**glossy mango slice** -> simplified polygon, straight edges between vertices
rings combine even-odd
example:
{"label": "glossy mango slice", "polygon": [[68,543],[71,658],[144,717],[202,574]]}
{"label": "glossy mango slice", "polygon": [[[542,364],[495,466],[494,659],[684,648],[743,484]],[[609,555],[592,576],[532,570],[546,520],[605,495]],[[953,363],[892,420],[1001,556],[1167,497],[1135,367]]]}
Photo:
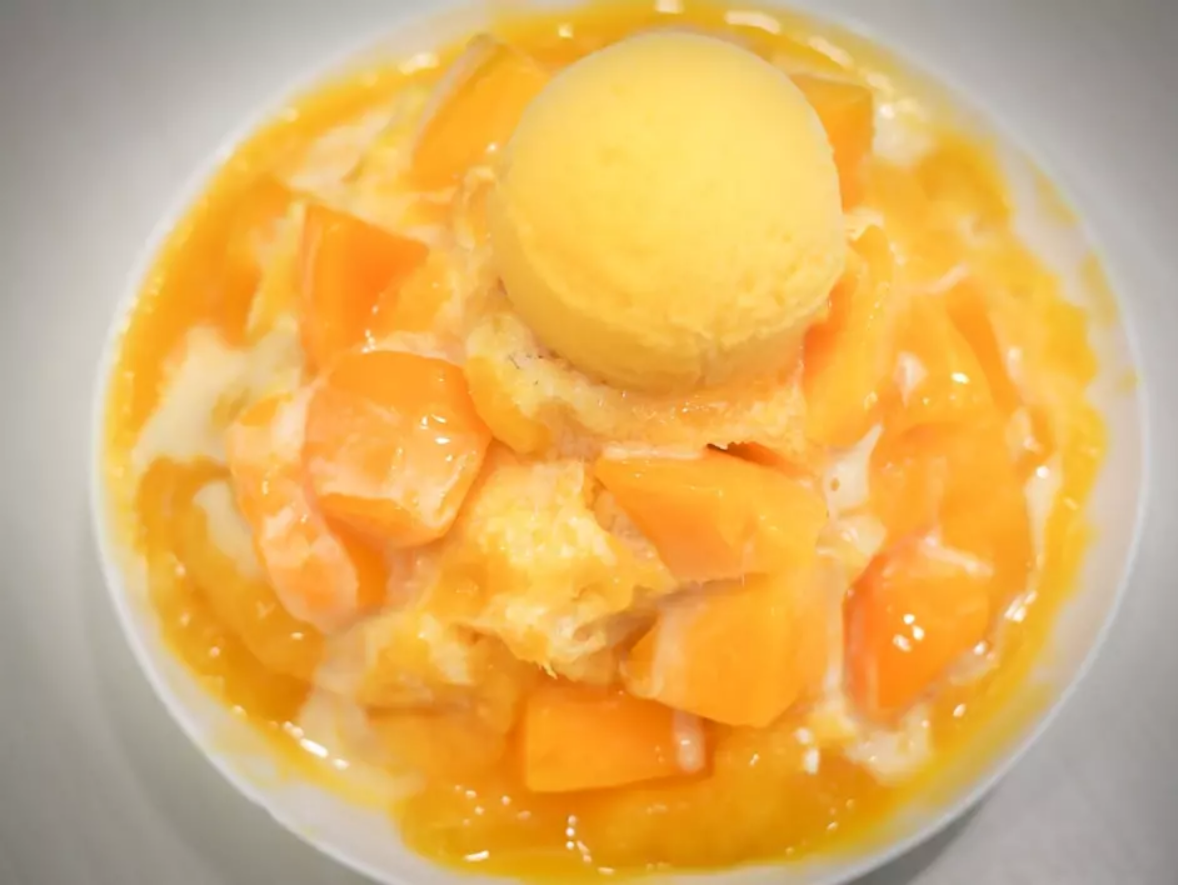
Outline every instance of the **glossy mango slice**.
{"label": "glossy mango slice", "polygon": [[426,259],[428,248],[416,240],[397,235],[324,205],[313,204],[307,206],[300,249],[301,329],[303,344],[310,364],[324,369],[341,353],[363,342],[372,322],[374,310],[383,293],[397,285]]}
{"label": "glossy mango slice", "polygon": [[943,299],[936,296],[917,296],[912,300],[901,323],[897,338],[896,370],[893,379],[898,389],[900,404],[886,416],[888,433],[901,433],[918,426],[953,423],[966,424],[985,419],[994,407],[987,376],[974,351],[950,319]]}
{"label": "glossy mango slice", "polygon": [[924,539],[908,543],[877,559],[854,588],[846,604],[847,653],[846,666],[851,694],[860,708],[872,716],[886,718],[903,711],[925,694],[953,663],[985,638],[990,622],[991,610],[988,567],[965,553]]}
{"label": "glossy mango slice", "polygon": [[403,711],[377,711],[369,715],[368,723],[376,740],[387,754],[387,762],[395,771],[430,777],[466,777],[489,770],[501,762],[507,751],[508,743],[505,735],[490,727],[477,716],[467,712],[428,710],[407,710]]}
{"label": "glossy mango slice", "polygon": [[401,285],[385,289],[378,299],[368,332],[370,338],[376,343],[398,333],[428,333],[436,329],[440,317],[452,295],[449,260],[442,252],[432,251],[429,256],[405,277]]}
{"label": "glossy mango slice", "polygon": [[227,435],[228,461],[238,505],[252,531],[256,552],[284,608],[295,618],[332,633],[384,600],[386,578],[383,558],[361,541],[328,522],[308,493],[302,458],[306,396],[280,394],[261,399],[236,418]]}
{"label": "glossy mango slice", "polygon": [[660,557],[678,578],[689,581],[709,581],[779,570],[809,558],[826,518],[826,507],[820,496],[808,486],[777,471],[711,449],[695,459],[656,458],[598,459],[594,473],[627,515],[656,548]]}
{"label": "glossy mango slice", "polygon": [[997,160],[988,150],[962,137],[944,137],[937,147],[921,160],[916,170],[916,177],[931,202],[942,211],[954,213],[986,226],[1005,224],[1009,221],[1011,211],[1007,188],[1004,184]]}
{"label": "glossy mango slice", "polygon": [[175,513],[177,554],[194,581],[200,585],[210,606],[217,616],[246,646],[262,665],[274,672],[310,681],[322,656],[323,635],[316,627],[293,616],[281,602],[254,554],[249,527],[236,510],[232,489],[222,480],[203,485],[194,495],[190,504]]}
{"label": "glossy mango slice", "polygon": [[725,724],[760,727],[769,724],[800,698],[816,690],[826,671],[831,613],[830,598],[813,565],[767,575],[755,575],[738,582],[721,582],[666,604],[653,628],[634,645],[623,668],[624,683],[631,693]]}
{"label": "glossy mango slice", "polygon": [[1004,414],[1010,414],[1022,400],[1009,375],[984,292],[974,280],[966,279],[945,293],[944,300],[948,314],[958,331],[968,343],[984,374],[995,405]]}
{"label": "glossy mango slice", "polygon": [[226,256],[229,262],[242,268],[251,268],[260,273],[265,264],[279,227],[292,202],[292,194],[285,185],[269,175],[263,175],[244,190],[229,226]]}
{"label": "glossy mango slice", "polygon": [[892,258],[887,238],[878,228],[870,227],[855,241],[847,272],[831,293],[829,317],[806,334],[803,359],[803,387],[806,403],[806,435],[816,443],[845,449],[863,437],[878,417],[881,398],[891,366],[894,321],[891,294]]}
{"label": "glossy mango slice", "polygon": [[871,151],[874,134],[874,104],[871,90],[864,86],[846,80],[809,73],[795,73],[791,78],[814,108],[825,130],[831,145],[839,175],[843,206],[848,208],[858,203],[863,197],[862,165],[864,160]]}
{"label": "glossy mango slice", "polygon": [[185,523],[193,511],[194,498],[206,484],[225,481],[225,468],[210,461],[181,463],[160,459],[147,470],[135,496],[140,522],[137,527],[144,544],[149,600],[168,648],[181,657],[204,687],[254,726],[284,721],[296,716],[307,695],[307,683],[271,666],[286,654],[276,654],[264,663],[211,604],[210,591],[221,592],[202,581],[221,577],[213,568],[205,572],[199,560],[207,548],[197,554]]}
{"label": "glossy mango slice", "polygon": [[705,763],[702,727],[690,717],[681,717],[664,705],[633,697],[618,689],[593,688],[549,680],[529,697],[522,722],[523,773],[526,787],[535,792],[566,792],[613,787],[699,771]]}
{"label": "glossy mango slice", "polygon": [[412,147],[411,173],[416,183],[425,188],[439,188],[455,184],[460,176],[508,140],[525,108],[547,83],[549,76],[536,62],[518,50],[486,35],[480,35],[471,42],[464,53],[453,65],[437,88]]}
{"label": "glossy mango slice", "polygon": [[304,453],[310,482],[321,508],[332,517],[399,549],[418,545],[440,538],[449,528],[478,473],[491,436],[474,411],[461,369],[440,360],[392,351],[352,351],[340,356],[315,389],[308,408]]}
{"label": "glossy mango slice", "polygon": [[495,438],[520,454],[537,454],[550,446],[552,434],[546,425],[525,413],[511,395],[511,391],[504,385],[502,373],[490,357],[477,355],[469,357],[464,368],[474,406],[479,415],[487,424]]}
{"label": "glossy mango slice", "polygon": [[1032,557],[1029,515],[1022,481],[1006,443],[1004,427],[997,417],[966,427],[922,427],[897,438],[884,436],[871,457],[871,508],[885,524],[890,542],[937,530],[947,546],[970,553],[994,572],[989,586],[997,604],[1024,588]]}

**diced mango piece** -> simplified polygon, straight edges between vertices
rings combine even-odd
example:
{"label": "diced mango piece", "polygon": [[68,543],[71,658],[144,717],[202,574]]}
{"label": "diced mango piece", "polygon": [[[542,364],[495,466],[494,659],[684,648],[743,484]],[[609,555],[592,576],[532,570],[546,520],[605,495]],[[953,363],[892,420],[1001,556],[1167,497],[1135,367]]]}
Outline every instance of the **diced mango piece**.
{"label": "diced mango piece", "polygon": [[901,403],[886,416],[888,433],[902,433],[914,427],[948,423],[966,424],[988,417],[993,405],[986,374],[969,344],[949,319],[943,300],[937,296],[917,296],[911,302],[901,323],[897,338],[895,380]]}
{"label": "diced mango piece", "polygon": [[865,86],[845,80],[808,73],[792,74],[792,79],[814,108],[825,130],[832,148],[839,177],[844,209],[857,204],[863,197],[862,167],[864,159],[871,151],[874,135],[874,104],[871,90]]}
{"label": "diced mango piece", "polygon": [[304,349],[310,362],[320,369],[326,368],[339,354],[363,342],[372,322],[374,310],[383,293],[396,286],[426,259],[428,249],[423,243],[391,233],[352,216],[320,204],[311,204],[306,209],[300,253],[301,329]]}
{"label": "diced mango piece", "polygon": [[528,699],[522,726],[523,773],[527,788],[536,792],[565,792],[606,788],[700,771],[705,763],[702,728],[689,717],[682,717],[664,705],[633,697],[618,689],[600,689],[550,681],[536,690]]}
{"label": "diced mango piece", "polygon": [[277,394],[260,400],[239,415],[227,434],[228,461],[238,505],[252,531],[255,550],[284,608],[296,619],[312,624],[324,632],[334,632],[385,600],[386,570],[382,555],[344,529],[329,524],[307,491],[307,482],[302,460],[306,395]]}
{"label": "diced mango piece", "polygon": [[446,255],[439,251],[431,251],[427,259],[408,274],[401,285],[387,289],[381,294],[372,317],[369,335],[374,342],[378,343],[396,333],[424,333],[436,330],[438,319],[453,294],[450,279],[450,263]]}
{"label": "diced mango piece", "polygon": [[806,403],[806,435],[816,443],[845,449],[860,440],[877,419],[883,387],[891,366],[894,321],[891,300],[892,261],[888,239],[877,227],[869,227],[854,243],[846,274],[830,294],[831,306],[829,317],[807,333],[804,345],[803,387]]}
{"label": "diced mango piece", "polygon": [[965,554],[924,538],[907,543],[877,559],[849,596],[846,605],[847,644],[846,665],[852,697],[865,712],[875,717],[889,717],[903,711],[920,698],[945,672],[950,665],[984,639],[989,627],[991,611],[988,568]]}
{"label": "diced mango piece", "polygon": [[416,183],[425,188],[441,188],[455,183],[461,175],[507,141],[528,104],[545,86],[549,78],[548,73],[524,53],[489,36],[481,35],[473,40],[436,89],[412,148],[411,171]]}
{"label": "diced mango piece", "polygon": [[890,541],[938,529],[945,545],[965,551],[987,565],[994,573],[989,585],[997,605],[1024,587],[1032,556],[1029,518],[1023,485],[1007,446],[1002,422],[995,416],[964,427],[920,427],[898,438],[885,436],[877,446],[871,461],[871,508],[886,525]]}
{"label": "diced mango piece", "polygon": [[266,250],[266,259],[251,306],[246,328],[249,344],[256,344],[272,332],[283,322],[297,322],[299,317],[300,295],[300,250],[304,211],[302,205],[296,205],[278,223],[273,243]]}
{"label": "diced mango piece", "polygon": [[940,144],[919,162],[916,172],[917,178],[931,202],[939,205],[944,209],[986,225],[997,225],[1008,223],[1011,209],[1006,187],[996,158],[975,143],[962,137],[948,138],[942,137]]}
{"label": "diced mango piece", "polygon": [[995,404],[1004,415],[1008,415],[1017,408],[1021,398],[1008,374],[984,292],[975,281],[966,278],[944,294],[945,305],[951,320],[970,346],[984,373]]}
{"label": "diced mango piece", "polygon": [[323,636],[314,626],[296,618],[283,606],[261,567],[253,550],[250,529],[236,508],[232,490],[225,481],[214,481],[203,486],[193,495],[189,504],[175,512],[176,551],[185,569],[202,589],[206,599],[220,621],[234,633],[260,662],[271,671],[310,681],[322,655]]}
{"label": "diced mango piece", "polygon": [[495,438],[520,454],[535,454],[547,449],[551,442],[551,433],[546,425],[525,413],[511,395],[511,391],[504,386],[502,376],[492,359],[484,356],[473,356],[467,359],[465,371],[471,397],[477,412],[486,423]]}
{"label": "diced mango piece", "polygon": [[729,725],[766,726],[802,697],[816,691],[824,676],[828,660],[832,610],[830,593],[821,576],[824,571],[811,565],[782,572],[711,585],[698,592],[673,600],[664,606],[654,627],[634,645],[623,668],[624,684],[633,695],[657,700],[665,705]]}
{"label": "diced mango piece", "polygon": [[774,571],[809,560],[826,517],[826,507],[818,492],[780,472],[710,449],[695,459],[656,458],[598,459],[594,473],[633,522],[652,543],[675,576],[686,581],[706,581],[736,578],[747,574]]}
{"label": "diced mango piece", "polygon": [[472,405],[461,369],[440,360],[392,351],[351,351],[338,358],[314,391],[308,409],[304,454],[311,485],[323,510],[332,517],[395,547],[412,547],[440,538],[450,527],[477,476],[491,437]]}
{"label": "diced mango piece", "polygon": [[489,770],[501,761],[507,751],[507,740],[504,734],[491,728],[477,716],[464,712],[406,710],[402,711],[378,711],[370,715],[368,723],[372,733],[388,755],[388,761],[394,771],[440,778],[466,777]]}
{"label": "diced mango piece", "polygon": [[260,273],[266,263],[282,222],[291,205],[292,195],[286,186],[269,175],[261,177],[247,188],[240,198],[230,224],[226,253],[229,262],[244,268],[251,268]]}

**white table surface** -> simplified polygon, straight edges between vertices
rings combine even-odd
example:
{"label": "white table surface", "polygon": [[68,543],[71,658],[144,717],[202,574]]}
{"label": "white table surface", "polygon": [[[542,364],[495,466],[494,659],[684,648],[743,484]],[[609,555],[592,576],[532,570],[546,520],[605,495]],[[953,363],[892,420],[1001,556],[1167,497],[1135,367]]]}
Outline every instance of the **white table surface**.
{"label": "white table surface", "polygon": [[[89,400],[103,332],[140,245],[179,187],[223,136],[305,71],[408,14],[397,0],[0,0],[0,562],[0,884],[133,885],[140,883],[350,883],[358,880],[285,833],[234,793],[191,747],[152,696],[122,642],[98,574],[86,502]],[[871,23],[876,33],[952,76],[1039,151],[1076,199],[1108,253],[1138,327],[1153,415],[1152,507],[1131,590],[1106,650],[1078,694],[1045,738],[979,810],[945,835],[866,881],[864,885],[1178,883],[1178,470],[1161,456],[1178,451],[1175,386],[1178,376],[1178,177],[1171,168],[1178,136],[1178,4],[1172,0],[893,0],[832,3]]]}

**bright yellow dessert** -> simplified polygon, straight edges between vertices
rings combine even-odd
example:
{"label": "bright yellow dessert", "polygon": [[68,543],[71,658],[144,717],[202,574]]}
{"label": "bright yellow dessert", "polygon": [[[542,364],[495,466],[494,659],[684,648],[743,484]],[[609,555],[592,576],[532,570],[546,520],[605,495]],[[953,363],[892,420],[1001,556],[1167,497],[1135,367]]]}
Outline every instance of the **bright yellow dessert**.
{"label": "bright yellow dessert", "polygon": [[806,327],[826,309],[828,293],[842,271],[845,247],[837,174],[828,140],[813,108],[784,71],[730,41],[692,33],[665,32],[628,38],[590,55],[561,72],[528,107],[498,161],[489,214],[494,260],[511,303],[541,341],[575,366],[618,387],[658,391],[683,391],[767,373],[793,361]]}
{"label": "bright yellow dessert", "polygon": [[966,752],[1025,677],[1071,587],[1085,546],[1085,504],[1104,452],[1104,425],[1086,397],[1096,369],[1084,314],[1013,230],[1011,193],[978,139],[940,123],[934,102],[861,41],[785,14],[697,4],[628,4],[513,17],[411,69],[392,63],[351,73],[303,98],[239,147],[162,250],[126,326],[108,395],[105,452],[111,517],[169,644],[208,690],[255,725],[299,775],[384,805],[410,847],[450,867],[557,880],[672,869],[707,869],[859,846]]}

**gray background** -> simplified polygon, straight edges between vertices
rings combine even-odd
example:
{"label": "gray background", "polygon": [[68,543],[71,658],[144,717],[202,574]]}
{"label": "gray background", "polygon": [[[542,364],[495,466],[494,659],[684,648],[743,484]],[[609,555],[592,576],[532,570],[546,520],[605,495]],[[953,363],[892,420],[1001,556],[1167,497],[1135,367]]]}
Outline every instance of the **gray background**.
{"label": "gray background", "polygon": [[[202,0],[0,1],[0,563],[0,883],[354,883],[354,878],[281,831],[229,789],[166,717],[124,648],[98,575],[86,503],[89,400],[103,331],[142,243],[181,185],[222,137],[301,73],[407,14],[395,0]],[[1178,178],[1171,167],[1178,141],[1178,4],[1170,0],[891,0],[848,0],[837,5],[913,56],[946,72],[1036,149],[1074,196],[1098,235],[1137,323],[1151,396],[1155,457],[1178,451],[1172,384],[1177,380]],[[907,883],[1178,883],[1178,589],[1175,585],[1178,475],[1170,458],[1154,457],[1151,516],[1131,590],[1103,657],[1056,725],[982,808],[949,833],[882,872],[870,885]]]}

